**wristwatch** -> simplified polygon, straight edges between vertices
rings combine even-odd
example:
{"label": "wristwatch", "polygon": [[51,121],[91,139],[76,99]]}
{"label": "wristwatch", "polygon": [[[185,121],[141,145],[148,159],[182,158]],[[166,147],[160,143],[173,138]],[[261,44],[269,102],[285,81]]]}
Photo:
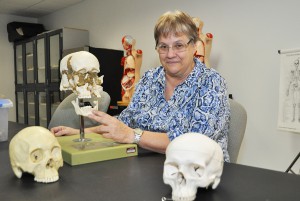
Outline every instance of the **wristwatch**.
{"label": "wristwatch", "polygon": [[134,128],[136,129],[133,129],[134,135],[134,139],[133,143],[138,144],[139,144],[141,137],[142,136],[144,131],[138,128]]}

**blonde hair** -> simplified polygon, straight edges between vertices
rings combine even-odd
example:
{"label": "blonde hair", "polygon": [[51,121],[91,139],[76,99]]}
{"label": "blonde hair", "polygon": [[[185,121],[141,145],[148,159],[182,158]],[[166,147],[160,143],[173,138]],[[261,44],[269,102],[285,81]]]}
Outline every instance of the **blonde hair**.
{"label": "blonde hair", "polygon": [[176,10],[173,12],[169,11],[163,14],[158,20],[155,26],[154,31],[154,37],[157,45],[159,41],[158,41],[161,36],[166,37],[173,34],[176,36],[185,35],[191,40],[193,40],[194,43],[199,40],[198,31],[196,26],[192,18],[187,14],[181,11]]}

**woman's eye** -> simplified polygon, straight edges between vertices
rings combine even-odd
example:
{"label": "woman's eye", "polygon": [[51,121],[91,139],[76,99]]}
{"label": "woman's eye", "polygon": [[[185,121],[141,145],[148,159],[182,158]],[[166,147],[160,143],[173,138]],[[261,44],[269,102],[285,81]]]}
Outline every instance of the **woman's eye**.
{"label": "woman's eye", "polygon": [[180,49],[184,47],[184,45],[182,44],[176,44],[175,47],[176,49]]}

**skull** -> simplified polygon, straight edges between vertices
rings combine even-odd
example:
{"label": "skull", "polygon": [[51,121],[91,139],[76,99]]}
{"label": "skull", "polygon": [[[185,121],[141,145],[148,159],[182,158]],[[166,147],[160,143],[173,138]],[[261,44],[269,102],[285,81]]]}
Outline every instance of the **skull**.
{"label": "skull", "polygon": [[17,133],[13,138],[10,143],[9,148],[9,153],[11,165],[14,173],[18,178],[22,177],[23,171],[34,175],[34,180],[38,182],[48,183],[57,181],[59,178],[58,169],[63,166],[63,162],[61,150],[61,147],[58,142],[54,135],[47,129],[43,127],[37,126],[32,126],[24,129]]}
{"label": "skull", "polygon": [[195,199],[198,187],[207,188],[212,185],[214,190],[219,184],[223,169],[223,153],[221,147],[213,140],[203,134],[195,133],[186,133],[174,139],[167,148],[166,153],[166,159],[164,165],[164,170],[163,177],[164,183],[170,185],[172,188],[172,199],[175,201],[191,201]]}
{"label": "skull", "polygon": [[101,97],[99,93],[103,90],[101,85],[103,82],[103,76],[99,77],[97,75],[100,71],[100,67],[98,59],[92,54],[86,51],[81,51],[73,53],[67,55],[61,60],[60,65],[60,70],[62,77],[60,87],[60,91],[67,90],[71,90],[78,95],[78,98],[91,98],[92,96]]}

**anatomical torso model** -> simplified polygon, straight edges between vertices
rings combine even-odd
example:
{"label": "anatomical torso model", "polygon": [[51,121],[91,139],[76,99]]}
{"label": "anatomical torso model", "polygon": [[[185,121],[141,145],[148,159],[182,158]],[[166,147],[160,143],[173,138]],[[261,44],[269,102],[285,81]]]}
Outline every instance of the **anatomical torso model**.
{"label": "anatomical torso model", "polygon": [[121,64],[124,68],[123,76],[121,81],[122,91],[122,100],[123,104],[129,103],[132,97],[133,93],[135,89],[135,84],[139,81],[140,77],[140,70],[142,62],[142,50],[138,50],[134,49],[135,41],[131,36],[127,35],[122,38],[122,44],[125,51],[125,55],[122,59]]}

